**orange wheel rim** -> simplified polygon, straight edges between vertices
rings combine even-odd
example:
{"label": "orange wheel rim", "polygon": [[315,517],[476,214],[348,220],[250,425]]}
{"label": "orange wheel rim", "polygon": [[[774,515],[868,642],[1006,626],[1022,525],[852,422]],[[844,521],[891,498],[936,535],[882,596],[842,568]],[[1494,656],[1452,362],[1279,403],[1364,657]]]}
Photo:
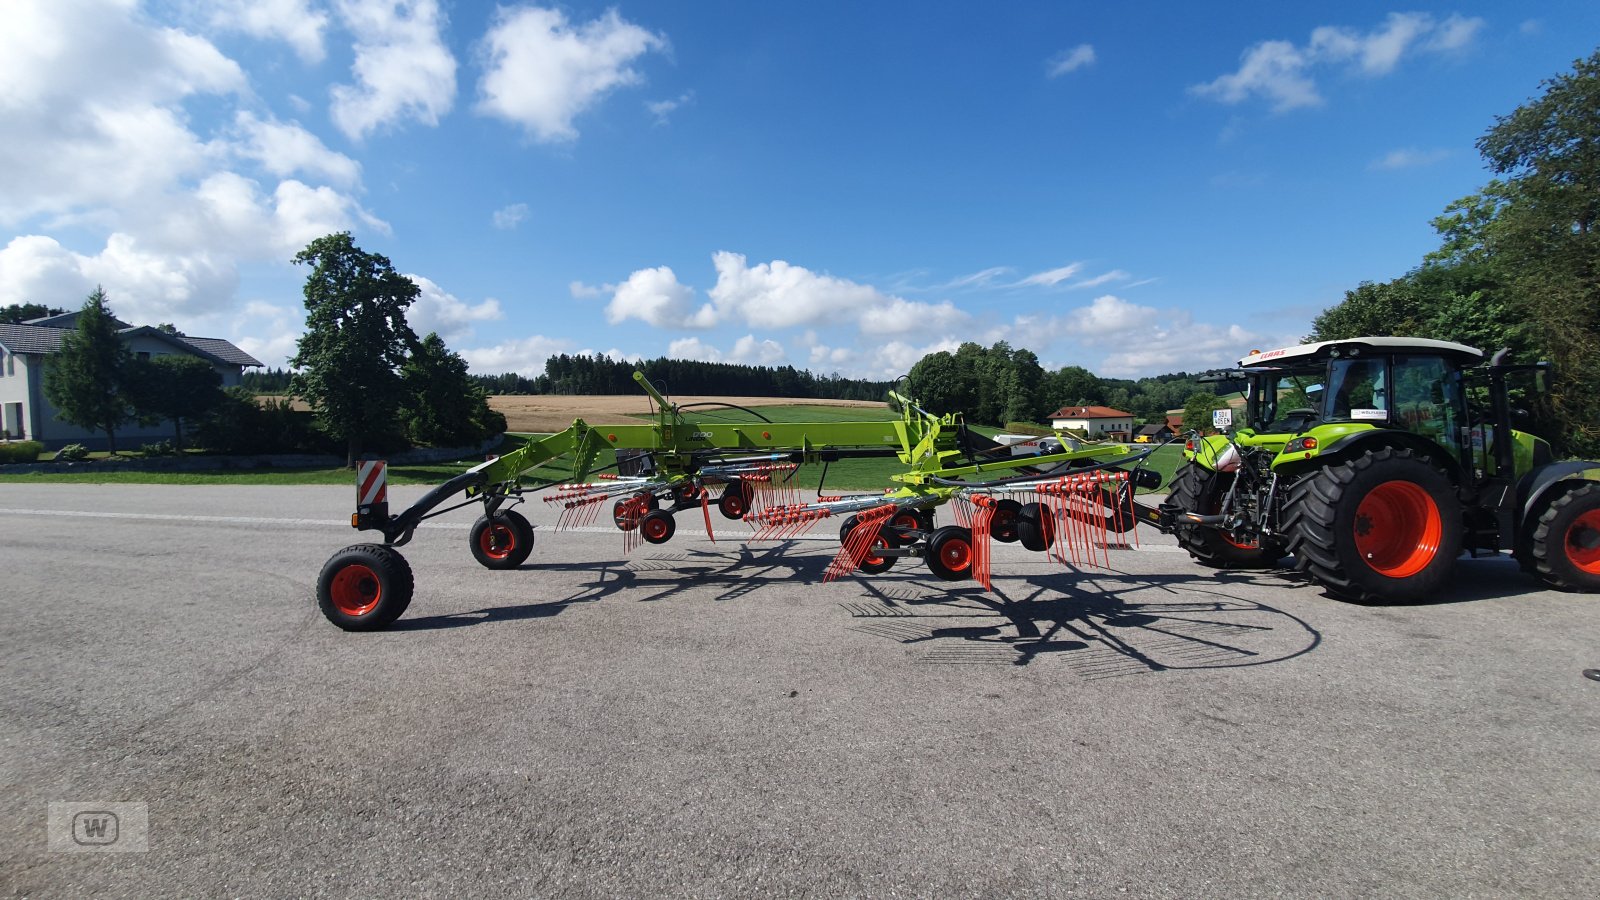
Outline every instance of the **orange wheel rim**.
{"label": "orange wheel rim", "polygon": [[1437,504],[1426,490],[1412,482],[1396,480],[1378,485],[1363,498],[1357,508],[1353,539],[1361,558],[1377,573],[1394,578],[1411,577],[1426,568],[1438,554],[1443,536],[1443,520]]}
{"label": "orange wheel rim", "polygon": [[[874,554],[869,553],[863,560],[863,564],[876,565],[883,563],[886,558],[880,555]],[[874,542],[871,549],[889,549],[889,544],[885,537],[879,536]]]}
{"label": "orange wheel rim", "polygon": [[941,561],[947,569],[958,572],[967,570],[971,564],[971,546],[968,541],[961,539],[952,539],[945,542],[941,548],[939,555]]}
{"label": "orange wheel rim", "polygon": [[515,548],[516,541],[514,532],[508,527],[500,524],[492,524],[480,534],[479,542],[481,551],[490,558],[498,560],[509,558]]}
{"label": "orange wheel rim", "polygon": [[376,572],[368,566],[360,564],[351,564],[338,571],[332,579],[329,590],[331,601],[340,612],[349,616],[360,616],[369,612],[377,606],[382,597],[382,587]]}
{"label": "orange wheel rim", "polygon": [[1586,573],[1600,575],[1600,509],[1594,509],[1581,514],[1567,529],[1564,542],[1567,558],[1578,568]]}

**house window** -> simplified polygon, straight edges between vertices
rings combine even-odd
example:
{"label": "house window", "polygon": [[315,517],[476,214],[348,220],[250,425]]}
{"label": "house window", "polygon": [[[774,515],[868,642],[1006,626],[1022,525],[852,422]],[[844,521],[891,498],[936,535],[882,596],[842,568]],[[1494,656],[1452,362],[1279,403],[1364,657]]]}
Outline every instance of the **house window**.
{"label": "house window", "polygon": [[149,361],[151,357],[151,353],[146,351],[141,351],[137,353],[137,358],[141,361]]}
{"label": "house window", "polygon": [[5,376],[11,376],[15,374],[14,355],[7,352],[4,355],[4,367],[2,371]]}

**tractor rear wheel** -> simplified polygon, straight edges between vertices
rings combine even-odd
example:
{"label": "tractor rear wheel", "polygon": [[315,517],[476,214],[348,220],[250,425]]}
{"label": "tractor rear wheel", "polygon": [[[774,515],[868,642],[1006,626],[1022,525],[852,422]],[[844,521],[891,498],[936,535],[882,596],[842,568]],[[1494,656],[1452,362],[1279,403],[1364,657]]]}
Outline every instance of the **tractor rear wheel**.
{"label": "tractor rear wheel", "polygon": [[[1221,569],[1254,569],[1274,567],[1284,555],[1283,545],[1270,541],[1265,543],[1213,527],[1179,524],[1175,529],[1175,534],[1181,546],[1201,565]],[[1172,484],[1171,502],[1187,511],[1205,515],[1214,515],[1220,512],[1223,501],[1235,477],[1233,473],[1217,472],[1193,462],[1187,462],[1181,467]]]}
{"label": "tractor rear wheel", "polygon": [[480,516],[472,528],[469,539],[469,545],[474,558],[484,567],[497,570],[514,569],[521,565],[531,553],[534,541],[533,528],[526,518],[513,510],[505,510],[496,513],[492,522],[487,516]]}
{"label": "tractor rear wheel", "polygon": [[413,574],[406,560],[394,548],[380,544],[359,544],[344,548],[329,559],[319,574],[316,590],[319,609],[330,622],[347,631],[370,631],[385,628],[405,611],[412,599],[414,588]]}
{"label": "tractor rear wheel", "polygon": [[960,526],[945,526],[935,531],[929,540],[926,552],[926,559],[929,569],[940,579],[950,581],[964,580],[972,577],[973,549],[971,530]]}
{"label": "tractor rear wheel", "polygon": [[1353,601],[1399,603],[1425,599],[1444,585],[1460,552],[1463,528],[1461,507],[1449,478],[1424,459],[1407,449],[1382,448],[1302,477],[1290,490],[1285,509],[1285,525],[1298,570],[1311,576],[1333,596]]}
{"label": "tractor rear wheel", "polygon": [[1561,590],[1591,592],[1600,591],[1600,484],[1586,483],[1563,493],[1548,505],[1532,527],[1531,558],[1538,575],[1551,586]]}

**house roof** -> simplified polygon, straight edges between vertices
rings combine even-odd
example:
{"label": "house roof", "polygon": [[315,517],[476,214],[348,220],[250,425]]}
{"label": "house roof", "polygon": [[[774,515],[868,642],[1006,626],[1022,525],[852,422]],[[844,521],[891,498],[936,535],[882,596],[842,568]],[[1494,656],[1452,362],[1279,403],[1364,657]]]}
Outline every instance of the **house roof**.
{"label": "house roof", "polygon": [[1169,432],[1173,430],[1168,424],[1161,423],[1142,426],[1134,433],[1144,435],[1152,435],[1159,434],[1163,432]]}
{"label": "house roof", "polygon": [[1103,406],[1072,406],[1061,408],[1051,415],[1051,419],[1093,419],[1116,418],[1132,418],[1132,413]]}
{"label": "house roof", "polygon": [[[136,335],[149,335],[166,341],[181,349],[215,362],[244,367],[261,367],[263,364],[225,339],[173,335],[149,326],[123,328],[118,332],[125,337]],[[63,337],[72,330],[67,327],[44,326],[33,323],[47,320],[33,320],[29,323],[18,325],[0,324],[0,345],[12,353],[43,355],[59,351]],[[65,317],[57,316],[50,319],[61,319]]]}

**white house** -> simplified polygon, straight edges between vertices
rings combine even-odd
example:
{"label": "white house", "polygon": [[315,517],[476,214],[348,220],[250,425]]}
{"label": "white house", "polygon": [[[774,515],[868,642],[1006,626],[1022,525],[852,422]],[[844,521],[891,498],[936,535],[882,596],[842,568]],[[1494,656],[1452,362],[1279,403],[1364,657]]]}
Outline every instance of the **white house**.
{"label": "white house", "polygon": [[[80,443],[92,449],[104,449],[106,442],[104,432],[90,432],[56,418],[57,410],[44,395],[43,378],[45,358],[60,349],[63,336],[75,329],[77,312],[31,320],[22,324],[0,324],[0,438],[42,441],[47,449],[57,449],[70,443]],[[119,335],[136,356],[143,358],[172,354],[186,354],[209,361],[220,375],[224,387],[239,385],[244,368],[263,365],[227,340],[176,335],[148,326],[134,327],[118,321]],[[120,445],[167,438],[173,433],[170,422],[147,428],[132,421],[116,432]]]}
{"label": "white house", "polygon": [[1050,417],[1053,429],[1071,429],[1081,431],[1089,438],[1104,437],[1125,441],[1129,440],[1133,428],[1134,418],[1132,413],[1102,406],[1072,406],[1059,409]]}

